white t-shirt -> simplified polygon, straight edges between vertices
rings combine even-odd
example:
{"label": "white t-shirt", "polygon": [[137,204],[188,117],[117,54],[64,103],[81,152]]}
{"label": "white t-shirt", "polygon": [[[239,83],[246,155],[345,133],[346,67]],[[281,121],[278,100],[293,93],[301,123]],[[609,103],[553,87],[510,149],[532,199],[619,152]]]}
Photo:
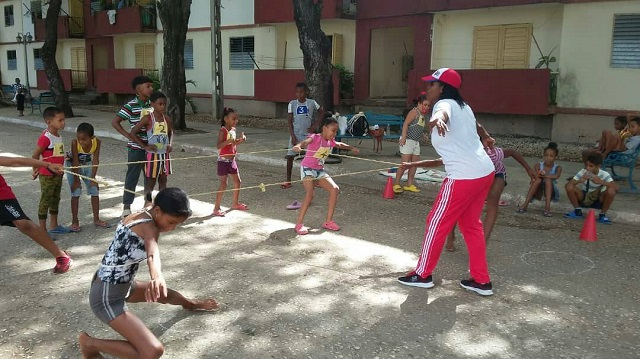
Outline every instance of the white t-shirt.
{"label": "white t-shirt", "polygon": [[477,133],[476,120],[471,108],[467,105],[462,108],[453,100],[445,99],[437,102],[432,109],[434,114],[441,111],[447,113],[449,119],[447,123],[449,130],[444,137],[439,135],[437,128],[433,128],[431,134],[431,142],[437,152],[442,158],[448,177],[454,179],[475,179],[485,177],[494,171],[494,165],[484,149]]}
{"label": "white t-shirt", "polygon": [[[590,179],[584,182],[579,184],[581,190],[587,192],[600,191],[603,185],[593,183]],[[598,178],[606,183],[613,182],[612,176],[607,172],[601,169],[600,169],[597,175]],[[587,172],[587,170],[583,168],[572,178],[576,181],[580,181]],[[590,172],[590,176],[596,177],[596,175]]]}
{"label": "white t-shirt", "polygon": [[315,119],[316,115],[320,109],[320,105],[313,99],[306,99],[306,102],[300,103],[297,99],[290,101],[288,108],[288,113],[293,115],[293,124],[294,134],[307,134],[309,128]]}

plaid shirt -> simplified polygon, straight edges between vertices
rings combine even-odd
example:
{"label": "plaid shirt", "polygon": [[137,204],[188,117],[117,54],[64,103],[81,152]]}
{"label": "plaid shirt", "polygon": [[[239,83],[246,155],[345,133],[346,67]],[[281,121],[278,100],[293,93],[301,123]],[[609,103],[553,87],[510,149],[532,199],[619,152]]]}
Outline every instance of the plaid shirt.
{"label": "plaid shirt", "polygon": [[[149,99],[142,103],[137,96],[124,105],[118,113],[117,116],[129,122],[131,129],[146,115],[152,111]],[[139,132],[136,135],[145,143],[147,143],[147,135],[146,128],[141,128]],[[127,147],[137,150],[144,150],[136,143],[128,140]]]}

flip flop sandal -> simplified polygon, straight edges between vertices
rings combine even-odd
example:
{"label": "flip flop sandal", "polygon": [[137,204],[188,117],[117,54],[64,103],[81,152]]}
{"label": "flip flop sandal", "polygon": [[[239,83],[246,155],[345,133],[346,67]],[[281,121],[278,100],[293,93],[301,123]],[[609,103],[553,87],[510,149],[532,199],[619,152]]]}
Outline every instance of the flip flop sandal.
{"label": "flip flop sandal", "polygon": [[340,230],[340,226],[338,225],[333,221],[328,221],[330,222],[326,222],[322,225],[323,227],[324,228],[333,231],[338,231]]}
{"label": "flip flop sandal", "polygon": [[290,182],[286,182],[280,185],[281,190],[282,189],[287,189],[292,187],[291,183]]}
{"label": "flip flop sandal", "polygon": [[300,235],[305,235],[309,233],[309,230],[304,225],[300,223],[301,224],[296,224],[295,228],[294,228],[297,234]]}
{"label": "flip flop sandal", "polygon": [[78,225],[72,225],[69,227],[69,231],[75,233],[79,232],[81,231],[81,227]]}
{"label": "flip flop sandal", "polygon": [[218,210],[212,213],[213,216],[220,217],[224,217],[226,216],[226,212]]}
{"label": "flip flop sandal", "polygon": [[102,223],[94,223],[94,226],[98,228],[105,228],[105,229],[113,227],[112,226],[112,225],[106,222]]}
{"label": "flip flop sandal", "polygon": [[544,211],[543,214],[544,217],[552,217],[552,214],[550,212],[546,211]]}
{"label": "flip flop sandal", "polygon": [[506,201],[501,201],[503,200],[499,201],[498,205],[501,206],[507,206],[510,204]]}
{"label": "flip flop sandal", "polygon": [[519,208],[516,212],[516,213],[521,214],[523,214],[527,212],[527,210],[523,208]]}
{"label": "flip flop sandal", "polygon": [[50,234],[66,234],[71,232],[69,228],[61,226],[56,226],[58,227],[48,230],[49,235]]}
{"label": "flip flop sandal", "polygon": [[230,207],[234,210],[238,210],[245,211],[249,210],[248,206],[246,204],[240,203],[238,205]]}
{"label": "flip flop sandal", "polygon": [[294,200],[292,204],[286,206],[286,209],[289,210],[296,210],[300,208],[302,204],[302,203],[297,200]]}

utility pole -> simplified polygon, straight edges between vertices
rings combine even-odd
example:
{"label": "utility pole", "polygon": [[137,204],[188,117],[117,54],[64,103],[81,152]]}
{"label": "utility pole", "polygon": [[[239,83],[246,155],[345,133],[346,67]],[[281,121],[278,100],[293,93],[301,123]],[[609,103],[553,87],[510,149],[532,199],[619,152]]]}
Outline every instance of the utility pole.
{"label": "utility pole", "polygon": [[217,119],[221,119],[224,107],[223,100],[222,50],[220,26],[221,26],[221,0],[211,0],[210,5],[211,38],[212,80],[212,113]]}

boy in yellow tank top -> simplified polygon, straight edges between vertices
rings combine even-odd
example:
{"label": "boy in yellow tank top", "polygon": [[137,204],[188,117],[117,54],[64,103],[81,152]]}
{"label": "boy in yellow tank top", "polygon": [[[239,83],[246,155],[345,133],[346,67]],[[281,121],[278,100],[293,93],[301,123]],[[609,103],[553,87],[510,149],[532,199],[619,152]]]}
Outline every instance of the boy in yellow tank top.
{"label": "boy in yellow tank top", "polygon": [[94,136],[94,129],[92,125],[88,123],[82,123],[77,127],[76,134],[76,138],[72,139],[71,148],[67,155],[65,167],[74,167],[70,170],[77,175],[67,174],[67,178],[71,191],[71,201],[72,223],[69,229],[73,232],[79,232],[81,229],[78,216],[79,206],[79,200],[82,190],[82,182],[84,182],[87,194],[91,197],[91,204],[92,208],[94,225],[101,228],[109,228],[110,225],[99,218],[99,190],[98,183],[91,179],[95,179],[99,164],[99,157],[101,145],[101,141]]}

